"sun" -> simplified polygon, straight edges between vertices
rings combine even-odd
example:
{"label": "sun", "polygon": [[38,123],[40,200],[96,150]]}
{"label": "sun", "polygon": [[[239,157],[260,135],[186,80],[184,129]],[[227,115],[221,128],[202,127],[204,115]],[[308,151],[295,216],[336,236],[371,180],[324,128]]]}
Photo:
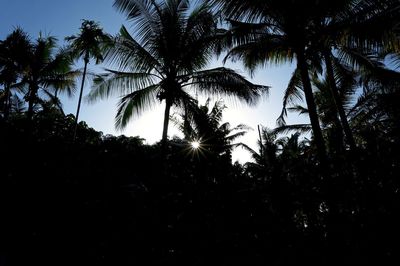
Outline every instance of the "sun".
{"label": "sun", "polygon": [[196,150],[200,148],[200,142],[198,141],[194,141],[190,143],[192,144],[191,145],[192,149],[195,149]]}

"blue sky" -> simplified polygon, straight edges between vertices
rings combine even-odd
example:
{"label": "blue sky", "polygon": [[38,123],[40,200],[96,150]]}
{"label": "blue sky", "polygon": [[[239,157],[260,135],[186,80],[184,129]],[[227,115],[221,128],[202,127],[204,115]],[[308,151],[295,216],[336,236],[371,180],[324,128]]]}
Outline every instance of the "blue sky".
{"label": "blue sky", "polygon": [[[0,0],[1,15],[0,20],[0,39],[4,39],[16,26],[22,27],[32,38],[36,38],[40,31],[57,37],[62,45],[64,37],[77,33],[82,19],[94,20],[100,23],[104,30],[113,35],[117,33],[122,24],[133,30],[132,24],[128,21],[112,7],[113,0],[69,0],[65,1],[43,0]],[[239,140],[254,148],[258,137],[256,125],[260,124],[273,128],[282,106],[283,93],[294,67],[286,65],[281,67],[269,66],[257,70],[251,81],[255,83],[271,86],[269,98],[262,99],[256,107],[247,107],[239,103],[225,102],[228,107],[223,118],[233,126],[240,124],[246,124],[255,129]],[[138,118],[134,119],[124,131],[116,132],[114,128],[114,118],[116,111],[116,103],[119,99],[115,98],[92,104],[83,103],[79,119],[86,121],[88,125],[102,132],[116,135],[123,134],[130,136],[140,136],[146,139],[149,144],[161,139],[163,112],[163,104],[157,107]],[[70,99],[63,98],[64,113],[75,113],[78,94],[74,98]],[[307,119],[296,114],[289,114],[288,123],[304,123]],[[249,156],[246,152],[239,149],[234,154],[234,158],[242,162],[248,160]],[[243,75],[250,77],[240,64],[229,63],[225,65],[239,71]],[[180,134],[171,124],[169,131],[170,136]],[[216,59],[210,63],[210,67],[221,66],[221,62]],[[96,67],[93,62],[90,66],[95,72],[105,66]],[[90,83],[85,88],[84,96],[90,91]]]}

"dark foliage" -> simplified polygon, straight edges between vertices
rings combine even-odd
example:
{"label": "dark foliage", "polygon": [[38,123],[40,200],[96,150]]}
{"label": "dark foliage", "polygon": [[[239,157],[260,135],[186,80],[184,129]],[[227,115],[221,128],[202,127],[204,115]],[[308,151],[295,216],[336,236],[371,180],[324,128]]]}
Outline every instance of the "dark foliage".
{"label": "dark foliage", "polygon": [[6,122],[1,120],[1,166],[0,193],[1,205],[0,252],[2,265],[69,265],[74,264],[97,265],[225,265],[284,265],[302,263],[323,265],[383,263],[399,259],[398,247],[399,225],[399,139],[394,136],[390,138],[372,129],[365,133],[366,147],[356,155],[342,155],[332,159],[332,173],[329,179],[321,180],[315,164],[316,158],[309,152],[297,152],[292,138],[291,148],[277,156],[273,171],[258,172],[218,157],[195,154],[182,139],[170,140],[166,157],[161,151],[161,145],[145,145],[141,138],[103,135],[80,122],[76,144],[70,142],[74,120],[72,116],[65,117],[57,112],[48,110],[37,113],[34,119],[34,132],[30,135],[24,131],[28,122],[24,116],[14,116]]}

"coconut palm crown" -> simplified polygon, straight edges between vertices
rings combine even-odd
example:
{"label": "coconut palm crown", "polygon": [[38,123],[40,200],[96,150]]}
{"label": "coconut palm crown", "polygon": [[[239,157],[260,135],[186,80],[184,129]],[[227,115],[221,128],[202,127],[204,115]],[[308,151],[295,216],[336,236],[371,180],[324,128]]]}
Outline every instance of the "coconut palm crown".
{"label": "coconut palm crown", "polygon": [[13,91],[18,91],[19,88],[14,88],[16,84],[21,77],[22,71],[26,63],[27,53],[31,48],[31,43],[28,35],[20,28],[16,28],[12,33],[7,36],[5,40],[0,41],[0,83],[3,87],[0,96],[0,101],[1,111],[3,111],[3,117],[7,119],[10,110],[12,106],[11,101],[13,95]]}
{"label": "coconut palm crown", "polygon": [[31,120],[34,113],[34,108],[37,104],[42,102],[39,93],[46,95],[51,98],[54,97],[52,91],[61,90],[71,95],[74,91],[77,72],[71,70],[71,62],[65,51],[57,49],[57,39],[51,36],[45,37],[40,34],[39,38],[35,41],[27,52],[26,65],[22,73],[20,82],[16,85],[28,91],[26,92],[25,99],[28,103],[27,118]]}
{"label": "coconut palm crown", "polygon": [[217,28],[216,16],[211,13],[208,5],[202,4],[192,7],[188,1],[180,0],[153,1],[147,0],[116,0],[113,5],[135,24],[135,34],[131,35],[126,28],[122,27],[118,36],[106,55],[109,63],[117,67],[117,70],[109,70],[95,80],[95,84],[89,96],[90,100],[108,97],[112,95],[123,95],[120,101],[116,118],[116,125],[117,129],[123,129],[134,115],[138,115],[152,106],[158,101],[165,101],[166,105],[164,114],[163,141],[167,140],[167,134],[171,106],[180,108],[196,105],[193,97],[187,92],[190,88],[197,93],[218,96],[233,96],[249,104],[255,104],[260,95],[267,91],[268,87],[253,84],[232,70],[222,67],[204,70],[212,58],[217,47],[219,39],[225,31]]}

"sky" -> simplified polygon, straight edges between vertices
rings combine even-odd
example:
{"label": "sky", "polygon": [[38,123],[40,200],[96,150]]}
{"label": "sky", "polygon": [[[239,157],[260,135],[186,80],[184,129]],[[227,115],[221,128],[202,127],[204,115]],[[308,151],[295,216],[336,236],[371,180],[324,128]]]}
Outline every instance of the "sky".
{"label": "sky", "polygon": [[[4,39],[17,26],[22,28],[34,39],[39,36],[39,32],[57,37],[61,46],[65,37],[78,33],[82,19],[93,20],[99,23],[106,33],[115,35],[123,24],[133,32],[134,26],[112,7],[113,0],[69,0],[65,1],[53,0],[0,0],[0,39]],[[272,128],[276,127],[276,120],[281,111],[283,94],[291,74],[294,69],[293,65],[273,66],[268,66],[258,69],[252,77],[244,70],[240,63],[232,63],[228,62],[225,66],[236,70],[254,83],[271,86],[269,96],[260,100],[257,106],[249,107],[237,102],[225,101],[226,108],[223,118],[224,122],[228,122],[233,126],[246,124],[254,129],[238,140],[255,149],[258,137],[257,124]],[[161,104],[143,115],[132,120],[124,131],[116,131],[114,127],[114,118],[116,113],[118,96],[110,99],[91,104],[83,102],[80,113],[80,120],[86,121],[89,126],[106,134],[133,136],[139,136],[145,139],[149,145],[160,140],[162,133],[164,104]],[[75,113],[78,99],[78,92],[73,98],[61,97],[65,114]],[[251,159],[248,152],[238,148],[233,154],[233,159],[243,163]],[[289,113],[288,124],[297,123],[307,123],[307,118]],[[170,122],[169,137],[176,135],[182,137],[179,131]],[[217,58],[210,63],[210,68],[222,66],[221,60]],[[95,66],[93,61],[89,67],[96,72],[100,72],[105,65]],[[87,95],[90,90],[90,83],[86,84],[83,95]],[[199,98],[200,104],[204,104],[205,99]],[[80,62],[75,67],[80,68]]]}

